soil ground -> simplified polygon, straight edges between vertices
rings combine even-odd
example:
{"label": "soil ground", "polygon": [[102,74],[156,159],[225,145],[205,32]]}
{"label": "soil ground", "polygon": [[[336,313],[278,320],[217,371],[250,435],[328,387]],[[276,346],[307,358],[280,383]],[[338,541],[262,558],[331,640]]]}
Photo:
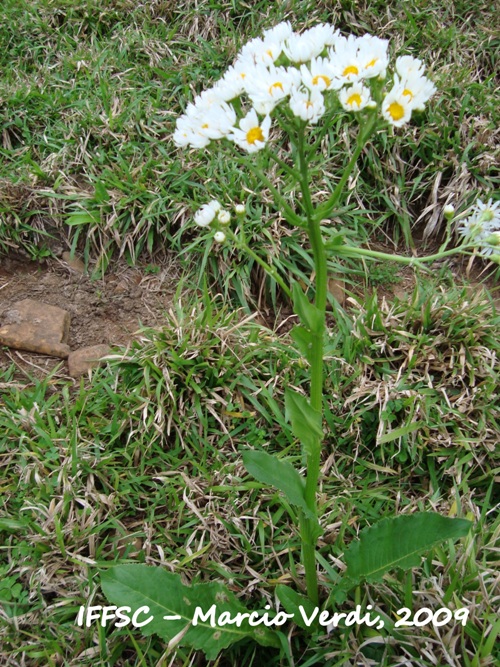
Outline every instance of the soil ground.
{"label": "soil ground", "polygon": [[[171,306],[182,273],[175,259],[165,259],[161,266],[156,266],[152,274],[150,265],[131,267],[124,261],[118,260],[103,279],[93,280],[88,276],[72,269],[66,262],[58,259],[50,259],[43,262],[33,262],[19,255],[10,255],[0,259],[0,325],[3,313],[17,301],[28,298],[63,308],[69,312],[71,319],[69,346],[73,350],[92,345],[102,344],[126,346],[142,326],[161,326],[166,312]],[[14,363],[17,368],[16,375],[42,376],[57,369],[57,375],[67,375],[67,364],[60,359],[0,346],[0,369],[8,368]]]}

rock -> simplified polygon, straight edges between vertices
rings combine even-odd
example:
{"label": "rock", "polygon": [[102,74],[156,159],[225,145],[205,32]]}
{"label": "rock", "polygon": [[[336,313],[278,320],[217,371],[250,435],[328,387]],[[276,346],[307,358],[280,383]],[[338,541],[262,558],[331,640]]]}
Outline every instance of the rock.
{"label": "rock", "polygon": [[71,377],[78,377],[84,374],[90,369],[98,365],[101,358],[109,354],[111,350],[109,346],[104,344],[81,348],[72,352],[71,353],[68,358],[69,373]]}
{"label": "rock", "polygon": [[345,281],[339,278],[329,277],[328,280],[328,291],[342,307],[344,305],[345,297]]}
{"label": "rock", "polygon": [[69,334],[70,320],[70,314],[61,308],[49,305],[30,299],[26,299],[15,303],[3,314],[3,324],[0,328],[0,344],[16,349],[39,353],[66,359],[71,351],[67,343]]}
{"label": "rock", "polygon": [[85,273],[85,265],[83,261],[77,257],[72,255],[70,252],[66,251],[62,253],[62,259],[67,265],[70,269],[78,273],[83,274]]}

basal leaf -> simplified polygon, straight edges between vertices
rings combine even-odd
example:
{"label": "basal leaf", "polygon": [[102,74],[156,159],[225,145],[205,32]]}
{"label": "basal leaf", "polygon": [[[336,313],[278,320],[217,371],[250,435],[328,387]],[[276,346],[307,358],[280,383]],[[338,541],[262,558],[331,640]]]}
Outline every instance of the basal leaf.
{"label": "basal leaf", "polygon": [[380,580],[385,573],[394,568],[408,569],[420,565],[421,555],[441,542],[450,539],[457,539],[467,534],[472,524],[468,520],[447,518],[435,513],[424,512],[384,519],[361,532],[359,539],[350,546],[345,553],[344,558],[347,567],[341,587],[345,588],[346,584],[354,585],[361,580],[372,581]]}
{"label": "basal leaf", "polygon": [[[189,586],[183,584],[179,575],[169,572],[163,568],[137,564],[128,564],[113,567],[101,574],[101,583],[103,591],[110,603],[119,606],[128,606],[134,611],[144,606],[149,607],[149,613],[140,616],[140,620],[144,621],[151,616],[155,617],[140,629],[144,635],[156,634],[168,642],[184,632],[181,641],[182,645],[203,651],[209,660],[215,659],[221,650],[242,639],[251,638],[262,645],[279,646],[279,640],[276,632],[263,626],[251,627],[246,619],[242,619],[240,627],[235,623],[218,625],[220,615],[226,612],[228,617],[235,618],[238,613],[246,614],[250,613],[237,599],[235,595],[218,582],[196,584]],[[165,616],[178,618],[164,619]],[[197,609],[201,610],[202,614],[197,613]]]}

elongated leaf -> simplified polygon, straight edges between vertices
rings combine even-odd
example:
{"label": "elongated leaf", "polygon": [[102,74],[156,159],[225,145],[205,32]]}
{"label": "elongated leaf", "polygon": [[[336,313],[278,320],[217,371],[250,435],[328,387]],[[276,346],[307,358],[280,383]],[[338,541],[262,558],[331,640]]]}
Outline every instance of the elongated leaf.
{"label": "elongated leaf", "polygon": [[361,532],[359,540],[352,544],[345,553],[344,557],[347,568],[341,588],[346,589],[346,584],[355,585],[361,580],[372,581],[380,580],[387,571],[394,568],[408,569],[419,566],[422,554],[441,542],[450,539],[457,539],[466,535],[472,524],[468,520],[447,518],[435,513],[423,512],[384,519]]}
{"label": "elongated leaf", "polygon": [[292,390],[285,390],[285,407],[286,417],[290,420],[293,434],[297,437],[304,447],[307,453],[311,453],[318,446],[322,439],[323,435],[321,415],[311,407],[306,397]]}
{"label": "elongated leaf", "polygon": [[310,303],[299,282],[295,282],[292,287],[292,295],[294,308],[294,312],[298,315],[302,324],[310,329],[314,333],[322,330],[323,322],[323,316],[320,310]]}
{"label": "elongated leaf", "polygon": [[308,329],[302,326],[296,325],[290,332],[290,336],[294,341],[299,351],[305,359],[311,363],[311,356],[313,341],[313,337],[311,333]]}
{"label": "elongated leaf", "polygon": [[304,497],[305,483],[299,473],[290,462],[279,459],[265,452],[250,450],[246,450],[242,456],[244,465],[247,471],[260,482],[275,487],[284,493],[290,503],[301,508],[307,512],[308,510]]}
{"label": "elongated leaf", "polygon": [[418,421],[409,424],[403,427],[398,428],[392,430],[380,437],[377,444],[384,444],[404,436],[419,429],[427,423],[423,421]]}
{"label": "elongated leaf", "polygon": [[[139,620],[144,621],[151,616],[155,618],[141,628],[141,632],[147,636],[155,633],[168,642],[185,632],[180,641],[182,645],[203,651],[209,660],[215,659],[221,650],[238,641],[248,637],[263,645],[279,646],[277,633],[263,626],[251,627],[247,619],[243,619],[239,628],[237,623],[217,625],[220,615],[226,612],[232,619],[239,613],[249,613],[233,594],[218,582],[196,584],[190,587],[183,584],[179,575],[171,573],[161,567],[153,567],[141,564],[127,564],[113,567],[101,574],[101,583],[103,591],[110,603],[119,606],[129,606],[133,612],[144,606],[149,607],[149,612],[140,615]],[[204,619],[195,613],[199,608],[204,616],[211,611],[213,605],[213,613]],[[178,618],[163,619],[165,616]]]}
{"label": "elongated leaf", "polygon": [[[278,598],[286,612],[294,615],[293,621],[300,627],[304,629],[309,629],[315,618],[315,612],[316,608],[310,599],[298,593],[290,587],[285,585],[278,585],[275,590]],[[311,618],[312,621],[308,623]]]}

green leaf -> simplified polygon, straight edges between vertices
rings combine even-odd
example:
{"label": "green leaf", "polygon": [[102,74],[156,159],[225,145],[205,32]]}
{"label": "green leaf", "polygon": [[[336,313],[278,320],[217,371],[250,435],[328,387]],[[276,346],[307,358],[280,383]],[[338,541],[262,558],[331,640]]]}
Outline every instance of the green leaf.
{"label": "green leaf", "polygon": [[[191,586],[183,585],[180,576],[159,567],[152,567],[140,564],[114,566],[101,574],[102,589],[109,602],[119,607],[129,606],[133,613],[145,605],[150,609],[137,618],[142,622],[152,615],[154,619],[140,629],[146,637],[155,633],[168,642],[176,638],[182,645],[203,651],[209,660],[215,659],[221,650],[244,638],[250,638],[265,646],[280,646],[277,633],[263,626],[251,627],[246,619],[242,620],[240,627],[235,623],[218,625],[218,620],[225,611],[232,619],[239,613],[250,613],[237,599],[235,595],[218,582],[195,584]],[[195,614],[198,608],[205,615],[211,611],[211,616],[203,620]],[[180,616],[178,619],[165,620],[163,616]]]}
{"label": "green leaf", "polygon": [[247,471],[259,481],[265,484],[273,486],[283,492],[290,503],[301,508],[307,512],[308,510],[304,496],[305,486],[305,482],[298,472],[290,462],[279,459],[267,453],[253,450],[246,450],[242,456],[244,465]]}
{"label": "green leaf", "polygon": [[310,329],[312,333],[317,333],[322,331],[323,325],[323,315],[320,310],[310,303],[299,282],[297,281],[293,283],[292,290],[292,295],[294,311],[300,319],[301,323]]}
{"label": "green leaf", "polygon": [[418,430],[423,426],[428,423],[424,421],[416,421],[418,422],[413,422],[403,427],[397,428],[392,430],[380,437],[377,444],[381,445],[407,435],[412,432]]}
{"label": "green leaf", "polygon": [[[289,586],[281,585],[277,585],[275,591],[286,613],[294,615],[293,621],[300,627],[306,630],[310,629],[310,624],[308,625],[305,619],[312,619],[316,608],[310,599],[298,593]],[[300,608],[302,606],[302,612]]]}
{"label": "green leaf", "polygon": [[344,590],[347,585],[356,585],[360,580],[377,581],[390,569],[397,568],[407,569],[419,566],[422,554],[447,539],[457,539],[466,535],[472,524],[468,520],[447,518],[435,513],[423,512],[384,519],[361,532],[359,540],[352,544],[345,553],[344,558],[347,568],[341,586]]}
{"label": "green leaf", "polygon": [[321,414],[314,410],[310,405],[306,397],[292,390],[287,389],[285,392],[285,409],[286,417],[290,422],[294,436],[299,439],[308,454],[312,452],[319,446],[323,436],[322,423]]}
{"label": "green leaf", "polygon": [[300,325],[296,325],[290,332],[290,336],[294,341],[299,351],[305,359],[311,363],[311,356],[313,341],[313,336],[310,331],[306,328]]}

